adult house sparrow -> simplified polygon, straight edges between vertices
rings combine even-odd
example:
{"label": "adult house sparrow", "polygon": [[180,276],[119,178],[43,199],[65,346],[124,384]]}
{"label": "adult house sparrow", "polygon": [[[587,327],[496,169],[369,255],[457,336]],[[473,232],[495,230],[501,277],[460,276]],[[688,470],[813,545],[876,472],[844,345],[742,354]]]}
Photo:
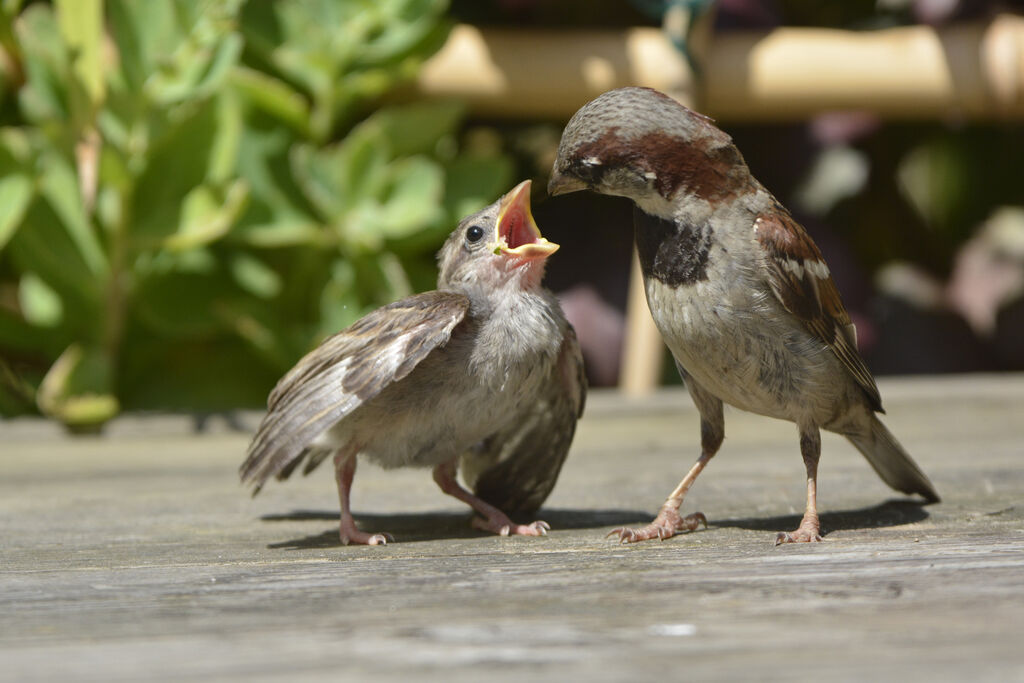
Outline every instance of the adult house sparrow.
{"label": "adult house sparrow", "polygon": [[[462,220],[440,251],[438,289],[403,299],[374,311],[328,339],[298,362],[279,382],[268,398],[268,409],[240,469],[241,480],[254,484],[256,493],[271,476],[284,480],[303,462],[306,474],[333,453],[341,509],[340,536],[342,543],[383,544],[393,539],[387,534],[358,531],[350,510],[350,491],[358,454],[387,468],[407,466],[433,467],[433,478],[443,491],[468,504],[483,517],[473,517],[473,527],[501,534],[544,535],[549,526],[543,521],[515,525],[508,516],[535,513],[553,488],[583,409],[586,388],[577,338],[553,295],[540,285],[546,260],[559,246],[542,238],[529,209],[530,181],[525,181],[495,203]],[[455,481],[459,466],[475,496]]]}
{"label": "adult house sparrow", "polygon": [[933,485],[874,414],[883,410],[876,384],[857,351],[855,331],[819,249],[792,216],[752,175],[731,139],[708,119],[650,88],[624,88],[606,92],[577,111],[564,129],[548,190],[553,195],[586,189],[633,200],[635,235],[649,308],[701,415],[701,455],[647,527],[615,529],[622,543],[668,537],[707,522],[701,512],[680,518],[679,509],[690,486],[719,448],[724,438],[723,401],[744,410],[796,422],[807,478],[806,510],[796,531],[777,535],[777,543],[821,541],[815,493],[821,428],[847,436],[889,486],[907,493],[917,493],[933,503],[939,499]]}

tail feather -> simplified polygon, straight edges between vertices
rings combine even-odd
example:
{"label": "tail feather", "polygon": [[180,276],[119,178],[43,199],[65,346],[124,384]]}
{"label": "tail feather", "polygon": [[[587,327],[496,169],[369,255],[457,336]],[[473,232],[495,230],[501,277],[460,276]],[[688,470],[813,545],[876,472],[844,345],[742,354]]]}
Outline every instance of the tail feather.
{"label": "tail feather", "polygon": [[884,482],[894,489],[909,494],[919,494],[929,502],[939,502],[940,498],[931,482],[892,434],[876,417],[871,415],[871,430],[866,433],[844,435],[865,457]]}

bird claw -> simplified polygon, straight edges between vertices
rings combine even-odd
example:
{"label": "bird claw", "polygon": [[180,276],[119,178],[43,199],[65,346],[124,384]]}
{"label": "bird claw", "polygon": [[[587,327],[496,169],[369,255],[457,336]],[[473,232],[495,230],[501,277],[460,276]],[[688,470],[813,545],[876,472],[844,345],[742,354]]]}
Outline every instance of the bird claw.
{"label": "bird claw", "polygon": [[614,529],[607,534],[605,538],[618,535],[620,544],[637,542],[645,540],[657,539],[662,541],[673,536],[682,531],[695,531],[702,523],[707,528],[707,519],[703,513],[697,512],[680,518],[677,510],[663,507],[656,518],[649,524],[644,527],[637,529],[622,527]]}
{"label": "bird claw", "polygon": [[818,529],[801,527],[793,532],[779,532],[776,537],[775,546],[787,543],[820,542],[824,540]]}
{"label": "bird claw", "polygon": [[394,543],[394,537],[390,534],[386,532],[371,534],[354,529],[343,529],[340,533],[340,540],[343,545],[355,544],[368,545],[387,545],[388,542]]}
{"label": "bird claw", "polygon": [[490,531],[502,536],[518,535],[531,536],[546,536],[551,527],[548,523],[540,520],[535,521],[528,525],[522,525],[516,524],[503,515],[502,517],[495,517],[485,520],[476,516],[472,522],[473,527],[486,531]]}

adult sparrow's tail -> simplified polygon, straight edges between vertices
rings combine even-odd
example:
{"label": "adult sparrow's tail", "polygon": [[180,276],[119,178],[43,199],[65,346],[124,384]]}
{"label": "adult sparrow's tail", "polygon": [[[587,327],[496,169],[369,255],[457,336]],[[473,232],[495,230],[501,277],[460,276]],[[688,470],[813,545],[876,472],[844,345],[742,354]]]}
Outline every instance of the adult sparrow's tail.
{"label": "adult sparrow's tail", "polygon": [[875,415],[870,415],[870,431],[857,434],[845,434],[847,438],[865,457],[881,478],[893,489],[909,494],[916,493],[921,495],[929,502],[938,502],[940,499],[934,487],[928,478],[908,454],[890,431],[878,419]]}

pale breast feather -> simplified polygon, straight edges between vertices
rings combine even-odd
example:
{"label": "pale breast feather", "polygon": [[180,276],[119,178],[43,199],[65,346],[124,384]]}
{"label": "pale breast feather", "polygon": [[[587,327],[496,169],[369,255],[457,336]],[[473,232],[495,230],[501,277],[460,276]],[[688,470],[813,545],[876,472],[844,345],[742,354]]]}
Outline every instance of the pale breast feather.
{"label": "pale breast feather", "polygon": [[534,401],[523,403],[504,425],[469,452],[462,456],[460,469],[469,486],[484,500],[515,517],[526,517],[533,514],[547,498],[555,484],[570,447],[578,420],[584,408],[587,387],[581,352],[574,329],[569,325],[552,371]]}

